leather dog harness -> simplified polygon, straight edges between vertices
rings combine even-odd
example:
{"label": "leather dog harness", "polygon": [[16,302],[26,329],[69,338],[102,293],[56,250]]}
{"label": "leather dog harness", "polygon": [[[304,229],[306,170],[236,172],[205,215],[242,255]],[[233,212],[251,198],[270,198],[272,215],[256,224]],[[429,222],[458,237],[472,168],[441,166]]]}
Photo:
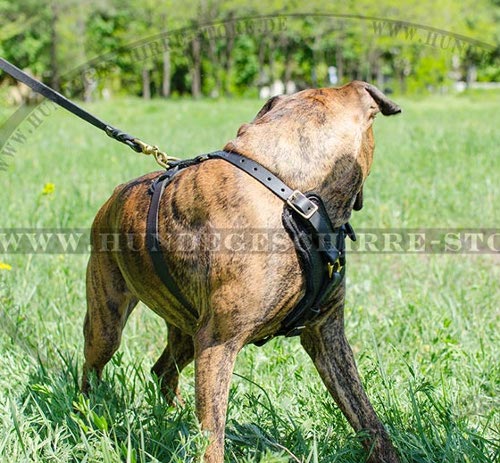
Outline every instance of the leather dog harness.
{"label": "leather dog harness", "polygon": [[322,305],[327,302],[329,297],[342,281],[345,271],[345,236],[348,235],[354,242],[356,238],[350,223],[334,228],[328,216],[323,202],[319,196],[313,193],[304,193],[290,188],[261,164],[234,152],[216,151],[193,159],[180,161],[170,164],[168,169],[153,182],[149,191],[152,196],[147,219],[146,244],[156,272],[164,284],[175,298],[196,317],[197,311],[186,299],[169,271],[162,252],[158,228],[160,200],[165,189],[175,176],[184,169],[211,159],[222,159],[242,170],[265,186],[285,203],[282,216],[283,225],[293,241],[305,279],[305,292],[299,302],[285,317],[276,333],[253,343],[260,346],[272,338],[279,335],[290,336],[300,335],[306,325],[320,315]]}

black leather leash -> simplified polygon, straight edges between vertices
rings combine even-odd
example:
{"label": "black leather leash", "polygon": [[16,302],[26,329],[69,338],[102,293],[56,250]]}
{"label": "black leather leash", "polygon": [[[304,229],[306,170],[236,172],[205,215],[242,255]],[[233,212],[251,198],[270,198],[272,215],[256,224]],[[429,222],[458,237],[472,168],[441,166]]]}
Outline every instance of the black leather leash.
{"label": "black leather leash", "polygon": [[34,91],[47,98],[82,119],[105,132],[110,137],[125,144],[138,153],[153,154],[156,160],[162,167],[167,168],[170,161],[178,160],[168,156],[153,145],[149,145],[134,137],[104,122],[71,101],[58,92],[30,76],[3,58],[0,58],[0,68],[17,80],[23,83],[29,87]]}
{"label": "black leather leash", "polygon": [[283,225],[293,240],[305,276],[306,284],[305,293],[299,302],[284,319],[279,330],[271,336],[254,342],[257,346],[263,345],[273,337],[278,335],[291,336],[299,335],[305,327],[306,323],[311,321],[320,314],[321,305],[341,282],[345,271],[345,235],[349,236],[352,240],[356,239],[353,229],[348,223],[340,227],[334,228],[329,218],[321,198],[313,193],[304,194],[290,188],[275,175],[262,165],[246,157],[234,152],[219,151],[175,163],[155,180],[151,186],[150,191],[152,198],[147,220],[147,247],[151,256],[155,270],[171,293],[192,313],[196,315],[196,311],[186,299],[169,271],[162,252],[158,228],[159,204],[164,190],[177,174],[187,167],[212,159],[222,159],[242,170],[264,185],[285,203],[283,214]]}

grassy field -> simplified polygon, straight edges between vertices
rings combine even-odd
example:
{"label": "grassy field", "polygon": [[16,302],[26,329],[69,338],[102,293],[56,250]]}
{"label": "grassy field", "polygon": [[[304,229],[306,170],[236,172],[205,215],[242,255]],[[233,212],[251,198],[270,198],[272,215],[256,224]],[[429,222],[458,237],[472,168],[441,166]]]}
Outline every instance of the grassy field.
{"label": "grassy field", "polygon": [[[164,347],[167,333],[163,322],[144,306],[135,310],[125,330],[123,346],[105,371],[106,382],[87,400],[77,391],[82,362],[85,254],[0,254],[0,457],[4,462],[196,462],[207,442],[195,421],[193,367],[187,367],[181,383],[186,401],[185,408],[168,408],[148,371]],[[367,392],[396,444],[403,463],[499,462],[498,430],[500,263],[499,253],[478,255],[452,254],[354,254],[349,257],[346,327]],[[392,118],[378,117],[375,126],[377,146],[373,170],[365,188],[365,208],[352,216],[354,228],[493,228],[499,226],[500,120],[498,98],[471,98],[466,96],[400,101],[405,114]],[[276,339],[262,348],[248,346],[239,356],[231,389],[225,455],[229,462],[321,462],[358,463],[365,460],[359,441],[327,393],[297,339]],[[98,209],[116,185],[155,168],[152,158],[143,158],[60,109],[36,130],[0,174],[1,229],[29,227],[50,228],[88,228]],[[155,101],[123,100],[108,104],[90,104],[89,109],[111,123],[184,158],[219,148],[234,135],[240,123],[250,120],[262,103],[258,101]]]}

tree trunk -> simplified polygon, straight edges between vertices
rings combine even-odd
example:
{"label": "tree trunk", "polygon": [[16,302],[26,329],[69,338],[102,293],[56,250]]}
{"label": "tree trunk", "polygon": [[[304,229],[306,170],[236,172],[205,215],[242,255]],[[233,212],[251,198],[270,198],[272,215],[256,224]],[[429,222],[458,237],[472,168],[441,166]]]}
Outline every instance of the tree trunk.
{"label": "tree trunk", "polygon": [[166,98],[170,97],[171,87],[171,58],[169,49],[163,52],[163,66],[162,89],[162,96]]}
{"label": "tree trunk", "polygon": [[83,91],[83,98],[85,102],[92,102],[94,90],[97,88],[97,82],[95,76],[95,71],[91,68],[85,70],[82,76],[82,80],[84,88]]}
{"label": "tree trunk", "polygon": [[231,10],[229,13],[228,21],[226,23],[226,64],[224,68],[225,72],[224,87],[224,93],[229,96],[232,94],[229,88],[229,84],[231,80],[231,72],[233,68],[233,53],[235,32],[234,28],[235,26],[233,22],[234,14]]}
{"label": "tree trunk", "polygon": [[[170,46],[168,36],[165,35],[163,41],[164,50],[162,54],[162,76],[161,95],[165,98],[170,97],[171,91],[171,59]],[[161,16],[161,22],[163,33],[166,33],[168,29],[167,15],[164,12]]]}
{"label": "tree trunk", "polygon": [[231,28],[227,35],[226,40],[227,40],[226,45],[226,51],[225,80],[224,91],[226,95],[231,95],[231,92],[229,88],[229,84],[231,77],[231,73],[233,65],[233,52],[235,37],[234,39],[233,29]]}
{"label": "tree trunk", "polygon": [[344,75],[344,62],[342,45],[342,41],[343,40],[339,39],[339,43],[337,44],[335,54],[335,58],[337,73],[338,84],[340,85],[343,83]]}
{"label": "tree trunk", "polygon": [[406,93],[406,81],[403,69],[400,69],[399,74],[398,72],[399,82],[399,88],[401,93],[404,94]]}
{"label": "tree trunk", "polygon": [[466,84],[467,88],[470,88],[472,84],[476,82],[477,78],[477,69],[475,65],[471,62],[469,62],[468,64],[467,62],[466,75]]}
{"label": "tree trunk", "polygon": [[142,71],[143,91],[142,90],[143,95],[143,99],[147,100],[151,99],[151,86],[150,75],[150,71],[148,68],[144,67]]}
{"label": "tree trunk", "polygon": [[289,50],[286,55],[285,60],[284,81],[285,86],[287,83],[291,81],[293,68],[292,69],[293,62],[291,58],[291,53]]}
{"label": "tree trunk", "polygon": [[316,33],[314,39],[312,47],[312,56],[311,75],[312,87],[318,87],[318,83],[317,66],[320,61],[321,43],[322,38],[321,33]]}
{"label": "tree trunk", "polygon": [[275,79],[276,79],[275,74],[275,59],[274,50],[271,46],[270,48],[268,57],[269,61],[269,81],[271,86],[273,84]]}
{"label": "tree trunk", "polygon": [[318,86],[318,81],[316,68],[317,60],[317,54],[315,46],[314,46],[312,50],[311,74],[310,79],[311,77],[311,86],[315,88]]}
{"label": "tree trunk", "polygon": [[191,91],[193,98],[199,98],[201,95],[201,44],[200,37],[196,36],[191,43],[192,47],[192,59],[193,63],[192,74],[192,78]]}
{"label": "tree trunk", "polygon": [[282,48],[284,51],[284,61],[285,59],[284,67],[283,80],[286,88],[287,83],[291,80],[292,76],[292,67],[293,63],[291,58],[293,50],[293,45],[291,41],[286,37],[284,37],[282,43]]}
{"label": "tree trunk", "polygon": [[367,53],[367,58],[365,61],[366,67],[364,80],[367,82],[372,82],[374,76],[375,70],[374,64],[376,59],[376,55],[377,55],[375,50],[369,50]]}
{"label": "tree trunk", "polygon": [[51,87],[57,91],[60,91],[60,78],[57,59],[57,53],[58,41],[57,30],[56,30],[58,18],[58,13],[55,4],[52,4],[51,31],[50,59],[50,64],[52,73],[51,78]]}
{"label": "tree trunk", "polygon": [[213,66],[213,76],[215,84],[215,92],[214,92],[217,96],[221,96],[222,86],[222,82],[220,68],[220,63],[217,54],[217,50],[216,41],[214,37],[209,37],[208,44],[208,54],[211,62]]}
{"label": "tree trunk", "polygon": [[355,80],[363,80],[362,72],[363,64],[363,60],[361,55],[358,59],[357,68],[356,66],[355,75]]}
{"label": "tree trunk", "polygon": [[262,38],[260,41],[258,53],[259,73],[259,79],[258,84],[259,88],[260,88],[267,84],[265,70],[265,62],[267,43],[265,38]]}
{"label": "tree trunk", "polygon": [[384,80],[383,69],[383,63],[381,58],[380,56],[376,64],[376,75],[377,87],[382,91],[384,91],[385,84]]}

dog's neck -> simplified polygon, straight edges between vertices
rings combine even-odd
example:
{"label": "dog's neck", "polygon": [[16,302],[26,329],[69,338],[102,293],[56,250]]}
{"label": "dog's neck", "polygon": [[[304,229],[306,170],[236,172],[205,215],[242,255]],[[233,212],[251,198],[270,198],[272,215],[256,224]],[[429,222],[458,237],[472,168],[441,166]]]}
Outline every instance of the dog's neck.
{"label": "dog's neck", "polygon": [[352,153],[340,152],[332,158],[326,156],[317,149],[306,150],[302,149],[300,153],[291,154],[285,150],[274,149],[264,150],[248,150],[233,141],[224,146],[226,151],[233,151],[246,156],[261,164],[272,172],[293,189],[297,189],[305,193],[313,192],[321,196],[334,226],[340,226],[349,220],[355,199],[363,181],[363,169]]}

